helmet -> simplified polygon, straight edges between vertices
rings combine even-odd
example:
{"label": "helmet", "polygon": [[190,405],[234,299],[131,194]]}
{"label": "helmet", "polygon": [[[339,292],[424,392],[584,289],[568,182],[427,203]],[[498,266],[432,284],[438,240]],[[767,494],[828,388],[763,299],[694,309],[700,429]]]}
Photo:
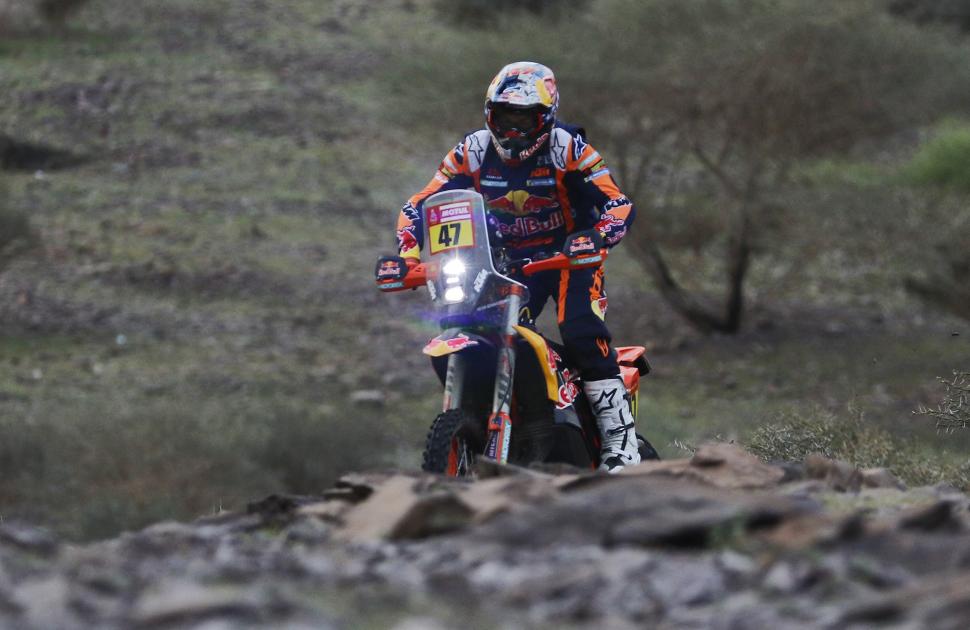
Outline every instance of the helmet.
{"label": "helmet", "polygon": [[547,139],[555,123],[559,97],[554,74],[548,67],[534,62],[523,61],[506,65],[493,79],[487,91],[484,111],[488,130],[491,134],[493,144],[503,160],[523,160],[535,153]]}

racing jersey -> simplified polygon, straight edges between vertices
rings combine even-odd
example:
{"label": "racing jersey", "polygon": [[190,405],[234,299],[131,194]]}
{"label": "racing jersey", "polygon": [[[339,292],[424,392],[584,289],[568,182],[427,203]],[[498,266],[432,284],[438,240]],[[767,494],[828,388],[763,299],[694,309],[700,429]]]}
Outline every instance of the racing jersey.
{"label": "racing jersey", "polygon": [[629,229],[636,212],[631,201],[621,193],[599,153],[584,140],[582,128],[557,123],[546,142],[532,155],[515,163],[503,161],[493,146],[489,130],[482,129],[467,135],[445,157],[427,186],[408,200],[401,210],[397,226],[398,247],[401,256],[419,258],[424,236],[422,213],[424,200],[438,192],[457,189],[473,189],[482,194],[486,202],[491,227],[496,236],[513,257],[532,257],[539,253],[551,254],[561,248],[567,235],[575,231],[594,228],[601,232],[608,247],[615,246]]}

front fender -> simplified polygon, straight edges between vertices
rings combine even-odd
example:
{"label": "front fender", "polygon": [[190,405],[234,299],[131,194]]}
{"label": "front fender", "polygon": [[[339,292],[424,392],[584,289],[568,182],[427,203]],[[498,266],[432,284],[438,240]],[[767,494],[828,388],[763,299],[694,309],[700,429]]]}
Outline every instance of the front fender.
{"label": "front fender", "polygon": [[486,339],[478,335],[464,331],[460,329],[450,329],[430,340],[423,349],[423,353],[431,357],[441,357],[464,350],[467,348],[490,343]]}

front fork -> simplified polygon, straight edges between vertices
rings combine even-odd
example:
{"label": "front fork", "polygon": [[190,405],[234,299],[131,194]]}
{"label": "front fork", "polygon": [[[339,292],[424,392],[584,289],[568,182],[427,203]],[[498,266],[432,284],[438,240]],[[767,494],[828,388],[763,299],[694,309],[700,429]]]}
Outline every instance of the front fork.
{"label": "front fork", "polygon": [[[515,362],[514,342],[515,334],[515,326],[518,322],[523,293],[520,287],[514,286],[508,299],[509,303],[497,359],[495,387],[491,414],[489,418],[485,452],[486,456],[500,463],[507,463],[511,434],[511,422],[510,411]],[[466,359],[462,353],[449,354],[445,378],[443,406],[444,411],[460,408],[461,404],[466,366]]]}
{"label": "front fork", "polygon": [[515,327],[518,323],[523,294],[522,287],[513,286],[509,301],[506,320],[497,357],[495,387],[491,414],[489,418],[485,455],[499,463],[507,464],[511,435],[511,419],[510,415],[513,379],[515,367],[515,354],[514,349]]}

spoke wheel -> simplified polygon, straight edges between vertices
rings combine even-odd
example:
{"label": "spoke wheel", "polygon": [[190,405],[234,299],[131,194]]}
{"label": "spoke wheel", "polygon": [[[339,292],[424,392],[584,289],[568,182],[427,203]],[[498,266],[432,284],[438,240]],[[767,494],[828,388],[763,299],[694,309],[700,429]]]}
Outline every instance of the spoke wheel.
{"label": "spoke wheel", "polygon": [[428,433],[423,456],[422,471],[444,474],[455,477],[466,477],[472,474],[476,451],[466,429],[474,424],[474,419],[464,410],[450,410],[436,416]]}

